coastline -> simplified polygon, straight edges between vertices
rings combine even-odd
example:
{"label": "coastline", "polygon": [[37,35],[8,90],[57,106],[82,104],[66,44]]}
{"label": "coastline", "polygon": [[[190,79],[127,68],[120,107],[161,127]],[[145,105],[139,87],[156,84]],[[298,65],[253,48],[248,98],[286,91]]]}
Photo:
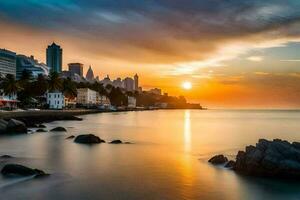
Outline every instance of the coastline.
{"label": "coastline", "polygon": [[[68,120],[73,120],[78,121],[83,120],[80,118],[75,116],[85,115],[87,114],[108,113],[138,111],[144,111],[163,110],[167,110],[188,109],[196,109],[194,108],[166,108],[164,109],[160,108],[156,108],[148,109],[150,108],[143,109],[124,109],[111,111],[94,109],[85,109],[63,110],[45,110],[27,111],[29,110],[23,111],[10,111],[0,112],[0,119],[8,120],[13,118],[14,119],[22,121],[28,126],[33,126],[37,124],[47,123],[55,121]],[[203,109],[198,109],[201,110]]]}

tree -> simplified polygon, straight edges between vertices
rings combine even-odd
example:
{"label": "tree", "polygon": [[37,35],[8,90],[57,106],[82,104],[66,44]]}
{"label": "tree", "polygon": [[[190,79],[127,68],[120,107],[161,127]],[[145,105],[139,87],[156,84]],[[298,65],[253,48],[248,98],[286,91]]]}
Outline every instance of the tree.
{"label": "tree", "polygon": [[127,96],[124,94],[123,93],[120,88],[116,88],[112,87],[111,90],[111,92],[109,94],[109,98],[112,105],[117,106],[127,105]]}
{"label": "tree", "polygon": [[61,91],[63,88],[62,80],[57,72],[51,72],[49,76],[48,83],[48,90],[51,91],[57,91],[55,90]]}
{"label": "tree", "polygon": [[7,74],[5,78],[2,80],[1,84],[1,88],[3,88],[3,90],[4,94],[9,96],[10,98],[16,94],[19,90],[20,89],[18,84],[16,80],[15,79],[14,75],[10,74]]}
{"label": "tree", "polygon": [[45,76],[41,74],[39,74],[37,78],[33,83],[33,89],[32,87],[34,95],[35,96],[41,96],[45,94],[48,88],[48,84],[47,80]]}
{"label": "tree", "polygon": [[77,95],[77,91],[76,84],[69,78],[65,79],[63,81],[63,92],[66,97],[72,99],[76,97]]}

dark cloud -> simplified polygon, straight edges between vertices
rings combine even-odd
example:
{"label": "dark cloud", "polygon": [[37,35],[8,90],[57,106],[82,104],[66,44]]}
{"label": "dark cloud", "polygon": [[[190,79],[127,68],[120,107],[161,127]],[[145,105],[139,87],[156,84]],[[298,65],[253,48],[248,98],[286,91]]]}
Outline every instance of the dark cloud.
{"label": "dark cloud", "polygon": [[161,62],[165,63],[198,60],[203,59],[220,47],[222,41],[228,41],[263,33],[274,30],[279,32],[266,35],[270,38],[274,37],[299,36],[298,26],[289,27],[300,22],[300,3],[296,0],[288,0],[284,1],[274,0],[261,1],[257,0],[208,0],[149,0],[145,1],[137,0],[59,0],[11,0],[0,2],[0,14],[3,20],[26,25],[38,29],[46,30],[51,32],[66,33],[72,37],[77,38],[77,43],[82,47],[102,55],[133,61],[142,61],[150,63]]}

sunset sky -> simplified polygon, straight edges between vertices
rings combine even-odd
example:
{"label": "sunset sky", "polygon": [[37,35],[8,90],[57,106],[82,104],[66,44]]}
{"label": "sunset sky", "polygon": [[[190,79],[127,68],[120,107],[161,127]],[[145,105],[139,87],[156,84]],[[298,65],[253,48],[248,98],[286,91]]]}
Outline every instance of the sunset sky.
{"label": "sunset sky", "polygon": [[[111,78],[132,76],[136,73],[140,75],[141,85],[145,88],[159,87],[171,95],[184,95],[192,102],[198,102],[208,107],[215,108],[300,108],[300,0],[294,0],[183,0],[28,0],[0,0],[0,48],[5,48],[17,52],[18,54],[33,55],[40,61],[45,62],[45,48],[54,41],[63,47],[63,61],[65,70],[68,62],[81,62],[85,64],[85,72],[90,64],[95,72],[101,78],[109,74]],[[191,90],[183,90],[181,84],[185,81],[191,81],[193,86]]]}

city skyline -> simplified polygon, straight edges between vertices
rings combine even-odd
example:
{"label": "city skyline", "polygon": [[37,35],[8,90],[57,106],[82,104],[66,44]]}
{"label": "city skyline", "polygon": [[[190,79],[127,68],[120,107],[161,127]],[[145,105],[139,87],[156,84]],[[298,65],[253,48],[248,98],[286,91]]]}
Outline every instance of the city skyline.
{"label": "city skyline", "polygon": [[[137,72],[142,78],[142,85],[147,88],[159,87],[173,95],[184,95],[192,102],[199,102],[210,107],[230,107],[299,108],[300,88],[300,69],[299,65],[300,53],[299,15],[298,11],[300,6],[297,1],[290,0],[286,3],[275,1],[264,2],[254,1],[250,3],[233,1],[218,3],[214,1],[208,2],[190,0],[182,7],[178,1],[170,2],[157,1],[147,3],[131,1],[117,4],[91,1],[46,1],[42,2],[27,0],[21,3],[5,2],[0,5],[0,11],[4,17],[0,21],[0,25],[7,27],[0,35],[2,39],[0,43],[1,47],[26,55],[33,55],[41,61],[45,59],[44,52],[45,46],[54,41],[64,49],[63,69],[67,69],[67,63],[79,62],[87,66],[91,65],[94,69],[94,73],[103,78],[107,73],[112,77],[125,77]],[[184,90],[181,86],[184,81],[190,81],[193,86],[191,90]],[[35,19],[25,15],[27,10],[31,10]],[[82,20],[73,21],[74,14],[81,16]],[[158,12],[154,15],[153,7],[157,8]],[[56,16],[61,16],[59,21]]]}

